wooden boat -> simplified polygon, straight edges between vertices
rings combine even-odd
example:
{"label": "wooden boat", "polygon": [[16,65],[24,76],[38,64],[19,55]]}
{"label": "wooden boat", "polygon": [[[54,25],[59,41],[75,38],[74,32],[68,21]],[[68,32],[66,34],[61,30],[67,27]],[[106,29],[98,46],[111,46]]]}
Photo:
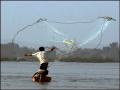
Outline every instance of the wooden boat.
{"label": "wooden boat", "polygon": [[45,77],[32,77],[32,81],[35,82],[50,82],[51,81],[51,77],[47,76],[43,76]]}

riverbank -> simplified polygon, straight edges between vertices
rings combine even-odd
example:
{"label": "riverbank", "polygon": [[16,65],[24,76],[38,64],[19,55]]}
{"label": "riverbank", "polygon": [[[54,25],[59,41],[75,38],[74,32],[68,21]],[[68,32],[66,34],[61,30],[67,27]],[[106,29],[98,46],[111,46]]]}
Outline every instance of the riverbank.
{"label": "riverbank", "polygon": [[91,62],[93,63],[106,62],[120,62],[109,58],[105,58],[95,57],[65,57],[63,58],[59,61],[70,62],[89,62],[87,63]]}
{"label": "riverbank", "polygon": [[[109,46],[106,46],[100,49],[94,48],[79,48],[73,52],[70,53],[66,55],[64,55],[64,53],[59,54],[61,55],[61,54],[63,55],[59,57],[62,58],[58,60],[60,61],[69,62],[119,62],[119,44],[116,42],[112,42],[114,43],[110,43]],[[22,61],[34,61],[36,60],[27,57],[23,57],[25,53],[37,52],[36,51],[36,50],[32,48],[25,47],[21,47],[17,44],[9,43],[5,44],[1,44],[1,61],[17,61],[15,60]],[[50,58],[55,56],[56,52],[52,52],[54,53],[50,54]],[[53,59],[49,59],[49,61],[53,61]],[[14,48],[15,46],[17,48]],[[12,47],[13,45],[14,47]],[[20,57],[17,57],[18,56]]]}
{"label": "riverbank", "polygon": [[[92,57],[64,57],[60,59],[57,61],[64,62],[78,62],[85,63],[83,62],[92,63],[101,63],[114,62],[120,62],[118,61],[107,58],[102,59],[104,58],[102,58]],[[35,62],[38,60],[34,59],[29,59],[19,58],[21,59],[13,58],[1,58],[1,61],[20,61],[27,62],[25,61],[30,62]],[[52,61],[50,60],[50,62],[54,62]]]}

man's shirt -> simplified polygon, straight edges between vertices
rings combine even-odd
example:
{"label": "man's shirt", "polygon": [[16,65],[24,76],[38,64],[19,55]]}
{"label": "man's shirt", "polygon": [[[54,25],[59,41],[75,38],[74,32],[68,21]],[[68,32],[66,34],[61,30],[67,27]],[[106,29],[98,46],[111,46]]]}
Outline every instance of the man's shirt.
{"label": "man's shirt", "polygon": [[40,63],[40,64],[48,62],[47,55],[48,51],[41,51],[34,53],[31,55],[37,57]]}

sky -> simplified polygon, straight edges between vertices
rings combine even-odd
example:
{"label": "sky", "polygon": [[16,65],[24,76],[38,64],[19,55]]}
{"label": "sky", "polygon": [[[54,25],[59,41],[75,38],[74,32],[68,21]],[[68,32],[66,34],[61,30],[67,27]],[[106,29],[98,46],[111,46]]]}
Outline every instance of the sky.
{"label": "sky", "polygon": [[[34,22],[38,19],[41,18],[46,18],[49,20],[57,21],[55,20],[62,21],[69,21],[83,19],[83,20],[86,19],[88,20],[93,19],[97,17],[104,16],[110,16],[116,19],[117,21],[110,24],[107,29],[103,34],[101,46],[105,46],[112,42],[119,42],[119,1],[1,1],[1,42],[3,43],[7,42],[11,42],[11,41],[13,37],[17,31],[25,26]],[[37,46],[39,44],[35,42],[43,41],[44,42],[51,38],[52,37],[51,39],[61,37],[58,35],[57,37],[57,35],[53,37],[53,34],[49,35],[51,31],[41,31],[46,28],[46,26],[41,24],[41,27],[39,23],[39,25],[34,26],[36,27],[28,28],[24,33],[22,32],[17,39],[22,42],[19,44],[25,44],[23,43],[27,42],[28,47],[29,45],[34,47],[35,43],[36,43]],[[68,28],[68,29],[73,28],[73,29],[68,32],[69,37],[75,37],[76,35],[76,39],[84,39],[87,37],[92,36],[93,33],[89,34],[89,31],[86,32],[83,36],[80,33],[84,32],[83,27],[70,25],[68,26],[63,25],[63,26],[53,24],[55,25],[53,26],[57,26],[60,30],[61,28],[64,34],[64,30]],[[92,43],[85,46],[87,47],[95,47],[96,44],[99,43],[98,39],[91,42],[89,43]],[[76,32],[76,34],[74,34],[74,30],[77,30],[78,28],[82,30]],[[33,30],[38,29],[35,31]],[[86,25],[83,26],[86,27]],[[77,37],[78,35],[79,37],[79,38]]]}

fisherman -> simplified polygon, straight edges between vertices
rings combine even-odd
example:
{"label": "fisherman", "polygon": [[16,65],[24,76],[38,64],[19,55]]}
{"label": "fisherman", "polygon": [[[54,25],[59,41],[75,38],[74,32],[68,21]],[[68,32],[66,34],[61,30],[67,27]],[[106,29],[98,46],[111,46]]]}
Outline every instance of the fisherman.
{"label": "fisherman", "polygon": [[32,56],[37,57],[38,61],[39,59],[40,67],[36,73],[32,76],[32,80],[35,81],[39,81],[41,78],[46,76],[47,74],[48,76],[48,69],[47,71],[48,65],[48,61],[47,54],[50,53],[56,49],[56,47],[52,46],[54,47],[48,48],[47,52],[44,47],[40,47],[38,52],[30,54],[25,54],[25,56]]}

